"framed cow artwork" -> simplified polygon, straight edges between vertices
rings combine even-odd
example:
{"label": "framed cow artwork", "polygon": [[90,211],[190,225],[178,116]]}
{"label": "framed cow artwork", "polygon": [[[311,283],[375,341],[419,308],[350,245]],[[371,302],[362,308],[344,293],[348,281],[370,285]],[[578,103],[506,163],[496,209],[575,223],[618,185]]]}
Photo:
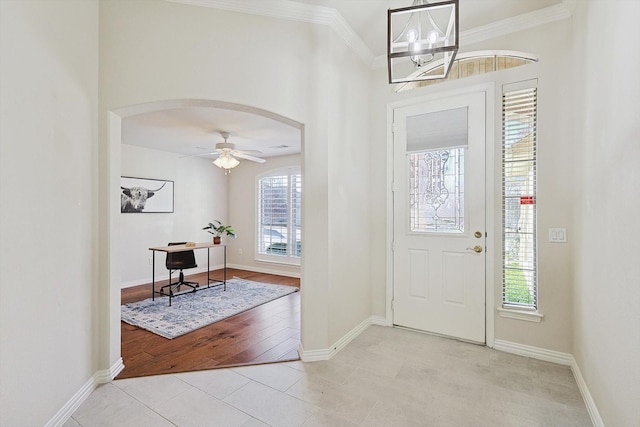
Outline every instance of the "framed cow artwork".
{"label": "framed cow artwork", "polygon": [[121,176],[121,213],[174,213],[174,182],[167,180],[140,178]]}

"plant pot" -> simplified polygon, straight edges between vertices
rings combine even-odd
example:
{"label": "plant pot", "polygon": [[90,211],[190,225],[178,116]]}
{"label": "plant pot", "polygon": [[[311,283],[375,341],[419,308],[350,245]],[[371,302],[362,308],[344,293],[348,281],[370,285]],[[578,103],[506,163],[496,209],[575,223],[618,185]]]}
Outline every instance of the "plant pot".
{"label": "plant pot", "polygon": [[214,236],[213,239],[213,243],[216,244],[220,244],[221,242],[221,237],[219,236]]}

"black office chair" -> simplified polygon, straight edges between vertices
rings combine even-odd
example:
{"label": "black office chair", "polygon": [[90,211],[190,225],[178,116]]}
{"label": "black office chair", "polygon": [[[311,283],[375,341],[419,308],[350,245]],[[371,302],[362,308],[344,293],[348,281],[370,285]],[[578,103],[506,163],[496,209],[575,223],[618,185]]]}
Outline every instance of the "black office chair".
{"label": "black office chair", "polygon": [[[194,293],[200,285],[196,282],[185,281],[183,270],[197,267],[193,250],[187,250],[178,252],[167,253],[165,265],[169,272],[169,284],[161,287],[161,292],[167,295],[173,296],[174,294],[173,290],[175,289],[179,291],[182,285],[192,288]],[[177,282],[171,283],[171,276],[174,270],[179,270],[179,278]],[[167,245],[169,246],[178,245],[183,245],[187,242],[172,242]],[[168,287],[168,293],[163,290]]]}

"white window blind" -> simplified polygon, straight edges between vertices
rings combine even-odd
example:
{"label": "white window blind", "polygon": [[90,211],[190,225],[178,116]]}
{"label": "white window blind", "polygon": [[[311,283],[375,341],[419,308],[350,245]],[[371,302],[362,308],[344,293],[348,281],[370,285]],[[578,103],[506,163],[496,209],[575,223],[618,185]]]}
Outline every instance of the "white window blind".
{"label": "white window blind", "polygon": [[407,117],[407,153],[421,152],[429,150],[440,150],[454,148],[467,147],[468,143],[468,107],[460,107],[452,109],[411,116]]}
{"label": "white window blind", "polygon": [[503,307],[537,310],[537,269],[536,216],[537,196],[536,192],[537,170],[536,166],[537,160],[536,150],[537,140],[537,89],[532,81],[518,86],[503,87],[502,122],[503,137],[502,152],[502,180],[503,278]]}
{"label": "white window blind", "polygon": [[301,176],[299,172],[291,170],[292,171],[279,171],[263,177],[258,180],[258,219],[257,258],[263,260],[298,264],[301,253]]}

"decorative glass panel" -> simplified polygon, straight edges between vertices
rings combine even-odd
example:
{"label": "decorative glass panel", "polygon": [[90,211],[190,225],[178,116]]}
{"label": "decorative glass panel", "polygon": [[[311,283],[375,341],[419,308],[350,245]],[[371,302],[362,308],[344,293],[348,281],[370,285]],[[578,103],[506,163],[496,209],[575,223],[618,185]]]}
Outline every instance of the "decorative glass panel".
{"label": "decorative glass panel", "polygon": [[433,150],[414,153],[409,154],[409,161],[410,181],[409,185],[410,203],[410,232],[464,233],[464,148],[454,148],[446,150]]}

